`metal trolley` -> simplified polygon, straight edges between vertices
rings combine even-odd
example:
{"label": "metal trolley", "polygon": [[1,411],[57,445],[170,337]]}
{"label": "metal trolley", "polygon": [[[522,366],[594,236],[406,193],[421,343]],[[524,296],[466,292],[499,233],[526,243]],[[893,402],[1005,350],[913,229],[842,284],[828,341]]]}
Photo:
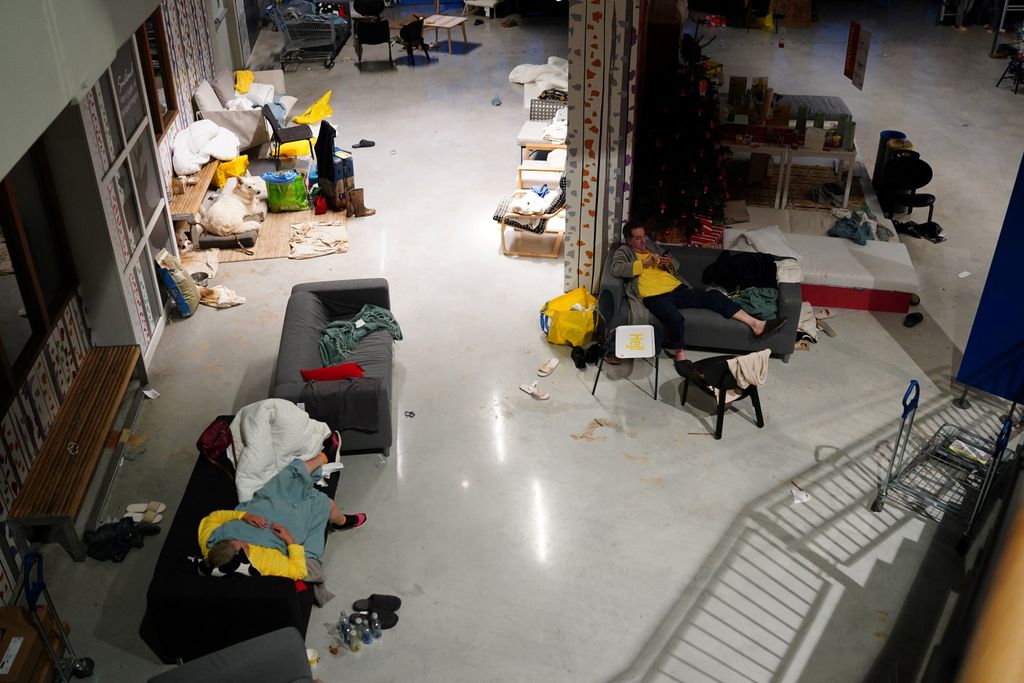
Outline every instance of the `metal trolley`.
{"label": "metal trolley", "polygon": [[948,516],[964,522],[965,531],[956,548],[960,553],[966,552],[972,538],[974,526],[1004,455],[1009,438],[1011,423],[1006,422],[994,444],[989,440],[950,424],[943,424],[919,451],[908,460],[906,454],[919,401],[919,383],[912,380],[902,400],[903,408],[900,425],[886,477],[871,507],[872,512],[881,512],[887,498],[912,512],[940,521]]}
{"label": "metal trolley", "polygon": [[315,15],[311,4],[306,11],[298,6],[284,4],[267,8],[277,30],[283,35],[285,45],[280,58],[282,69],[287,65],[308,62],[322,61],[326,69],[331,69],[349,34],[347,20],[338,21],[328,15]]}
{"label": "metal trolley", "polygon": [[[22,566],[22,585],[31,617],[54,668],[53,680],[68,683],[73,675],[76,678],[86,678],[92,675],[94,668],[94,661],[88,657],[78,657],[71,645],[67,632],[52,602],[43,577],[43,561],[40,553],[32,551],[24,556]],[[55,647],[50,629],[41,617],[38,607],[40,597],[45,598],[45,602],[53,622],[53,628],[59,640],[57,648]]]}

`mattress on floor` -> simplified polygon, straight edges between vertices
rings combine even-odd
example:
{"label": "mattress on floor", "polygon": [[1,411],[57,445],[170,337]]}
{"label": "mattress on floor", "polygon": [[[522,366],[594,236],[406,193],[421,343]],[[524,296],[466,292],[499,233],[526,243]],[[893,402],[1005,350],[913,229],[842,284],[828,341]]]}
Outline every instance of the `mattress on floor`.
{"label": "mattress on floor", "polygon": [[[913,293],[919,289],[919,281],[908,251],[901,242],[886,242],[870,241],[862,247],[847,239],[822,236],[791,233],[784,236],[788,245],[802,256],[800,260],[804,283],[827,286]],[[733,227],[725,230],[724,244],[731,244],[742,231]]]}
{"label": "mattress on floor", "polygon": [[738,229],[753,229],[773,225],[777,225],[782,233],[825,236],[835,222],[835,218],[828,211],[802,211],[753,206],[748,206],[747,210],[751,221],[731,225],[728,227]]}

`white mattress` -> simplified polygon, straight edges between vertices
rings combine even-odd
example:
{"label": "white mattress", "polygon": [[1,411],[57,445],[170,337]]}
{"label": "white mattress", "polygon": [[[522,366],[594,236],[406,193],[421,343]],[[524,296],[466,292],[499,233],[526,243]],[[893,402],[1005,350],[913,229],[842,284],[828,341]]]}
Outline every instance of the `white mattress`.
{"label": "white mattress", "polygon": [[[791,248],[801,255],[800,262],[804,283],[838,287],[846,287],[903,292],[916,292],[919,287],[919,280],[905,245],[898,241],[890,242],[869,241],[866,245],[860,246],[848,239],[795,233],[785,234],[785,239]],[[734,228],[725,229],[724,244],[731,244],[742,230]]]}

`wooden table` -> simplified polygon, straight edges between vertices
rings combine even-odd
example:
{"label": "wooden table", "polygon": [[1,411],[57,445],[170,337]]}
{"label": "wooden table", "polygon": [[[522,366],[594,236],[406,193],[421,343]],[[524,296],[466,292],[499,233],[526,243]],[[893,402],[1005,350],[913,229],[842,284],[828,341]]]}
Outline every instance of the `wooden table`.
{"label": "wooden table", "polygon": [[452,41],[451,32],[453,28],[460,27],[463,35],[464,45],[468,47],[468,42],[465,25],[467,17],[463,16],[459,17],[439,14],[428,16],[424,21],[424,30],[435,29],[435,42],[438,42],[438,36],[439,30],[443,29],[447,31],[448,41],[448,48],[449,54],[452,54]]}

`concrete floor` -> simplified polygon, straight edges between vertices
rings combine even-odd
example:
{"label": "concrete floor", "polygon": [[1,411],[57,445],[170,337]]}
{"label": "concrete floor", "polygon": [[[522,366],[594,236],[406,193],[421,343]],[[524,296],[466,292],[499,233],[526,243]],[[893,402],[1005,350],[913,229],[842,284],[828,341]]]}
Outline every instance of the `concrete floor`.
{"label": "concrete floor", "polygon": [[[708,412],[679,402],[679,380],[664,359],[658,402],[625,380],[603,380],[592,399],[593,368],[577,372],[565,347],[548,346],[536,328],[538,307],[562,288],[560,262],[503,257],[490,216],[498,197],[510,190],[519,153],[513,138],[525,116],[519,92],[505,77],[514,66],[566,54],[565,20],[523,18],[515,29],[491,20],[469,28],[470,51],[433,49],[431,64],[359,71],[351,61],[299,70],[286,77],[301,109],[331,87],[340,146],[371,138],[377,146],[355,151],[357,179],[378,215],[350,221],[350,253],[307,261],[274,260],[223,265],[216,280],[249,299],[244,306],[219,312],[208,308],[167,328],[150,379],[162,397],[146,403],[108,509],[151,498],[167,501],[172,516],[195,459],[194,440],[211,418],[267,396],[288,290],[299,281],[386,276],[405,339],[398,343],[393,407],[399,437],[386,466],[373,455],[348,457],[337,499],[345,509],[369,514],[365,528],[333,536],[327,551],[328,583],[339,598],[311,616],[307,642],[323,655],[316,674],[325,681],[840,681],[914,679],[948,622],[981,542],[961,561],[935,527],[889,506],[878,516],[867,510],[889,454],[904,389],[913,377],[923,385],[916,434],[929,435],[945,420],[991,434],[1005,405],[979,396],[967,412],[951,408],[951,376],[966,342],[1024,142],[1018,119],[1022,99],[993,85],[1004,64],[986,57],[990,38],[978,27],[964,34],[936,26],[925,1],[887,8],[874,3],[827,4],[814,29],[786,30],[784,50],[775,35],[724,28],[707,52],[732,74],[768,75],[778,91],[840,95],[854,112],[864,164],[871,169],[879,130],[903,129],[935,170],[936,217],[950,239],[942,245],[906,240],[921,277],[924,323],[908,331],[898,315],[839,310],[832,324],[839,334],[784,364],[773,360],[762,397],[768,425],[758,431],[748,414],[727,416],[723,441],[712,440]],[[138,681],[164,669],[136,635],[161,536],[119,564],[72,563],[55,547],[46,547],[48,582],[80,652],[96,659],[95,681]],[[401,623],[360,654],[327,654],[338,610],[373,591],[403,596]],[[858,17],[873,34],[864,92],[856,91],[841,75],[849,19]],[[552,354],[563,362],[542,384],[552,399],[539,403],[518,390]],[[261,38],[255,67],[270,64],[277,34]],[[590,440],[574,438],[596,417],[611,421]],[[810,492],[811,503],[792,506],[790,479]],[[908,594],[926,594],[932,609],[912,612]]]}

